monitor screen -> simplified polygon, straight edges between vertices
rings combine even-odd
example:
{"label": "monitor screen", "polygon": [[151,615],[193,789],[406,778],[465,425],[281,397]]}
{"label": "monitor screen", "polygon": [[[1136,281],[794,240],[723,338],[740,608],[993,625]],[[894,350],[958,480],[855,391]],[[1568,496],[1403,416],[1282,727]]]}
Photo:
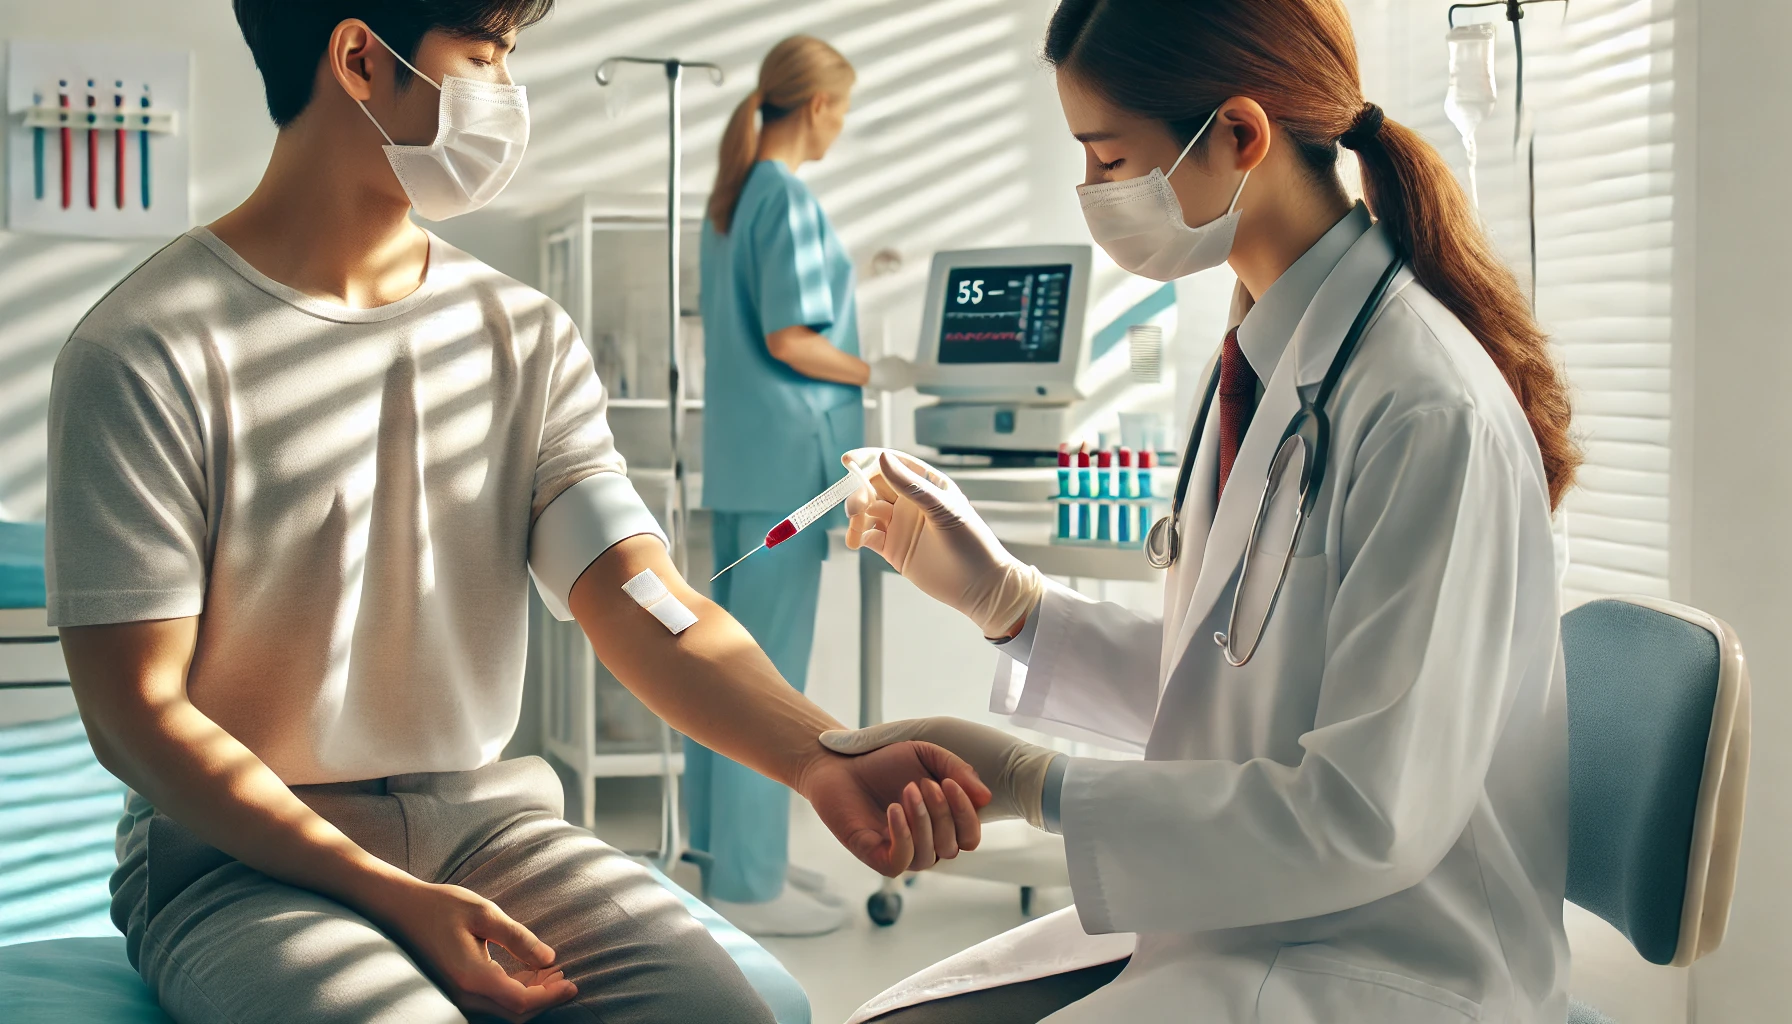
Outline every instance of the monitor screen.
{"label": "monitor screen", "polygon": [[937,358],[938,364],[1015,363],[1056,363],[1060,357],[1072,269],[1070,264],[1000,267],[952,267],[947,274]]}

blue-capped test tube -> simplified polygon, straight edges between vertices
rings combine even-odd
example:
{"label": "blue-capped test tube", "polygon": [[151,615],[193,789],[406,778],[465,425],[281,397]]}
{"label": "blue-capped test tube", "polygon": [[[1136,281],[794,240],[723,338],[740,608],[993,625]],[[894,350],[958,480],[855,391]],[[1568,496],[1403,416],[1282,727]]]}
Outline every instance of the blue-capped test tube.
{"label": "blue-capped test tube", "polygon": [[[1078,496],[1086,499],[1093,494],[1090,465],[1090,457],[1085,443],[1077,453],[1077,480]],[[1078,511],[1076,529],[1077,538],[1085,541],[1091,539],[1092,511],[1089,501],[1085,500],[1077,504]]]}
{"label": "blue-capped test tube", "polygon": [[1098,498],[1102,499],[1097,504],[1097,517],[1096,540],[1110,543],[1113,539],[1112,521],[1115,509],[1112,499],[1116,496],[1113,484],[1113,450],[1104,447],[1098,452],[1097,459]]}
{"label": "blue-capped test tube", "polygon": [[[1139,468],[1136,474],[1137,493],[1140,498],[1147,499],[1153,497],[1153,472],[1156,462],[1156,452],[1149,449],[1142,449],[1138,455]],[[1148,501],[1142,501],[1138,508],[1139,537],[1142,542],[1149,534],[1152,523],[1152,504]]]}

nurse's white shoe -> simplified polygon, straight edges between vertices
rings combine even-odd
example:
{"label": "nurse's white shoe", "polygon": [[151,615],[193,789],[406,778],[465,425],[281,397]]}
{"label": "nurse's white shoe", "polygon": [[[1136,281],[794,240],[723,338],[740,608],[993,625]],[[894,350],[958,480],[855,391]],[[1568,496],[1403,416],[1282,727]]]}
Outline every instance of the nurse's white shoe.
{"label": "nurse's white shoe", "polygon": [[758,937],[782,936],[787,937],[814,936],[831,933],[845,924],[848,918],[846,907],[824,902],[815,895],[788,883],[779,896],[769,901],[756,903],[734,903],[718,899],[709,900],[713,908],[747,934]]}
{"label": "nurse's white shoe", "polygon": [[807,892],[821,902],[833,906],[846,906],[846,899],[830,889],[825,875],[818,871],[789,863],[787,867],[787,884]]}

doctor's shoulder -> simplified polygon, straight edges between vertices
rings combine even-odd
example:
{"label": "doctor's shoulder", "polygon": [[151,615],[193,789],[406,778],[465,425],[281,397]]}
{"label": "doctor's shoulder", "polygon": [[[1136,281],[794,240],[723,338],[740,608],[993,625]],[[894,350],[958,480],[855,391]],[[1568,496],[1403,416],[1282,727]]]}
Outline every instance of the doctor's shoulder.
{"label": "doctor's shoulder", "polygon": [[1366,443],[1378,425],[1389,425],[1426,411],[1464,423],[1477,422],[1496,438],[1514,463],[1529,464],[1541,474],[1541,457],[1522,404],[1482,343],[1446,306],[1415,280],[1390,299],[1372,327],[1363,350],[1362,372],[1341,397],[1364,412],[1357,436]]}

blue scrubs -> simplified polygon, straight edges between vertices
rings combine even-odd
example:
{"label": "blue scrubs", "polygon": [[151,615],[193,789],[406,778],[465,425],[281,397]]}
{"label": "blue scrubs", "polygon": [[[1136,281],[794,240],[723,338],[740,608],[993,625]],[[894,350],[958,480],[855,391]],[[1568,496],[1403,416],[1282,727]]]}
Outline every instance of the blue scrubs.
{"label": "blue scrubs", "polygon": [[[861,388],[807,378],[768,354],[765,337],[789,326],[808,326],[846,352],[858,355],[854,273],[849,256],[809,189],[782,162],[762,161],[750,171],[727,236],[706,223],[701,244],[701,294],[706,363],[703,504],[714,511],[714,567],[719,570],[759,544],[772,526],[844,474],[839,455],[865,443]],[[685,788],[692,847],[712,854],[708,895],[731,902],[764,902],[782,891],[787,865],[789,794],[783,787],[686,739]],[[822,563],[827,554],[826,529],[844,520],[838,511],[777,548],[757,554],[716,581],[714,598],[745,626],[790,684],[803,690],[813,637]]]}

